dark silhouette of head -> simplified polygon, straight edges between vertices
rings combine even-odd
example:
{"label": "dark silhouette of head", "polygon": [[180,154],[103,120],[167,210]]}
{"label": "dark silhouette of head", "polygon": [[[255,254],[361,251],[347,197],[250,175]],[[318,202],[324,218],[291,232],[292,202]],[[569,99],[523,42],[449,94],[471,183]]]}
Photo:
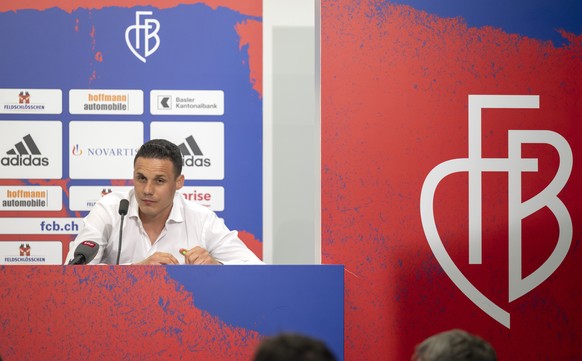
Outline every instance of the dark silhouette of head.
{"label": "dark silhouette of head", "polygon": [[295,333],[281,333],[281,334],[263,339],[256,351],[253,361],[336,361],[335,357],[326,344],[319,340],[308,336]]}
{"label": "dark silhouette of head", "polygon": [[459,329],[455,329],[444,332],[431,336],[416,346],[412,361],[497,361],[497,356],[492,346],[482,338]]}

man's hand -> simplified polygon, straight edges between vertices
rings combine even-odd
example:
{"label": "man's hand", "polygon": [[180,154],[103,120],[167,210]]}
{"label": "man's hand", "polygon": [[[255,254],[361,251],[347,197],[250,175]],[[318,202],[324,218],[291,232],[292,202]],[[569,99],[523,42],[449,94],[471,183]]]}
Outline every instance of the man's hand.
{"label": "man's hand", "polygon": [[144,260],[134,264],[139,265],[168,265],[179,264],[178,260],[172,255],[173,254],[162,252],[156,252]]}
{"label": "man's hand", "polygon": [[180,253],[185,256],[185,264],[198,265],[217,265],[221,264],[209,254],[207,250],[198,246],[197,246],[189,250],[185,249],[180,249]]}

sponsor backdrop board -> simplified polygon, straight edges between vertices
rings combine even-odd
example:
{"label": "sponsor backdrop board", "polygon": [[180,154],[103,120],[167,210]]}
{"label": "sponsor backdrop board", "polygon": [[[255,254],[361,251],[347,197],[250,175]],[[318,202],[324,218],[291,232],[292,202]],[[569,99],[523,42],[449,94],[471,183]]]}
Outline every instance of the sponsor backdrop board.
{"label": "sponsor backdrop board", "polygon": [[484,336],[497,349],[499,360],[581,360],[582,350],[582,259],[581,236],[582,150],[582,4],[569,1],[385,1],[323,0],[322,5],[322,249],[324,262],[345,264],[346,300],[346,360],[410,360],[415,345],[430,335],[456,327]]}
{"label": "sponsor backdrop board", "polygon": [[53,252],[60,253],[63,259],[82,224],[82,219],[103,194],[131,187],[133,160],[139,146],[149,139],[163,137],[179,144],[184,156],[185,188],[179,192],[186,198],[204,204],[218,213],[255,253],[262,256],[262,13],[262,0],[251,0],[238,3],[215,1],[186,4],[164,1],[135,1],[75,2],[74,8],[69,1],[37,1],[34,6],[17,3],[0,3],[0,40],[3,45],[0,60],[0,209],[0,250],[4,264],[44,263],[54,264]]}

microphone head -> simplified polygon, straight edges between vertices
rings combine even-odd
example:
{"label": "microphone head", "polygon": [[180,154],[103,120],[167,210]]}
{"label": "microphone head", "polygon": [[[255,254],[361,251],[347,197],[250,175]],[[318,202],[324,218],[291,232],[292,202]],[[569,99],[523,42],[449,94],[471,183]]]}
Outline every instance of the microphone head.
{"label": "microphone head", "polygon": [[74,257],[80,256],[85,257],[81,264],[86,264],[90,262],[94,259],[97,254],[99,249],[99,245],[95,242],[91,241],[83,241],[77,247],[74,253]]}
{"label": "microphone head", "polygon": [[129,202],[127,199],[123,199],[120,201],[119,208],[119,214],[123,216],[127,215],[128,212]]}

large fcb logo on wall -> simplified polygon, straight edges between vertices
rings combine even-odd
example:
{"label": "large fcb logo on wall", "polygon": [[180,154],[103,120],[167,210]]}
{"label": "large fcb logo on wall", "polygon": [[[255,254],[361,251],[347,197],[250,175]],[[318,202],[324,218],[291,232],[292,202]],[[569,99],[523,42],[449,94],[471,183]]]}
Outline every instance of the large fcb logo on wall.
{"label": "large fcb logo on wall", "polygon": [[[573,162],[572,151],[567,141],[558,133],[546,130],[510,130],[508,138],[508,158],[483,158],[481,148],[482,108],[539,108],[539,96],[470,95],[468,110],[469,147],[468,158],[459,158],[446,161],[433,168],[426,178],[422,190],[420,207],[423,226],[427,239],[435,256],[449,277],[468,298],[498,322],[510,328],[510,314],[492,301],[465,276],[449,255],[439,234],[435,220],[433,205],[435,193],[439,184],[445,177],[458,172],[468,172],[468,217],[469,221],[468,260],[470,264],[482,264],[482,220],[481,216],[482,194],[482,172],[508,172],[508,210],[509,270],[509,303],[531,291],[545,280],[557,269],[564,259],[570,246],[573,232],[570,214],[559,196],[571,173]],[[559,230],[554,249],[544,262],[530,274],[525,277],[522,273],[522,220],[545,207],[548,208],[555,218]],[[522,145],[530,143],[548,144],[557,151],[559,162],[557,172],[548,185],[537,194],[526,201],[522,200],[522,173],[544,171],[538,167],[538,159],[522,158]]]}
{"label": "large fcb logo on wall", "polygon": [[580,359],[580,238],[582,215],[580,197],[582,170],[579,166],[582,68],[581,6],[560,2],[471,2],[404,0],[365,2],[337,0],[322,1],[322,254],[325,261],[344,263],[346,271],[346,360],[409,360],[414,346],[430,335],[458,327],[481,336],[492,343],[500,359],[535,360]]}

